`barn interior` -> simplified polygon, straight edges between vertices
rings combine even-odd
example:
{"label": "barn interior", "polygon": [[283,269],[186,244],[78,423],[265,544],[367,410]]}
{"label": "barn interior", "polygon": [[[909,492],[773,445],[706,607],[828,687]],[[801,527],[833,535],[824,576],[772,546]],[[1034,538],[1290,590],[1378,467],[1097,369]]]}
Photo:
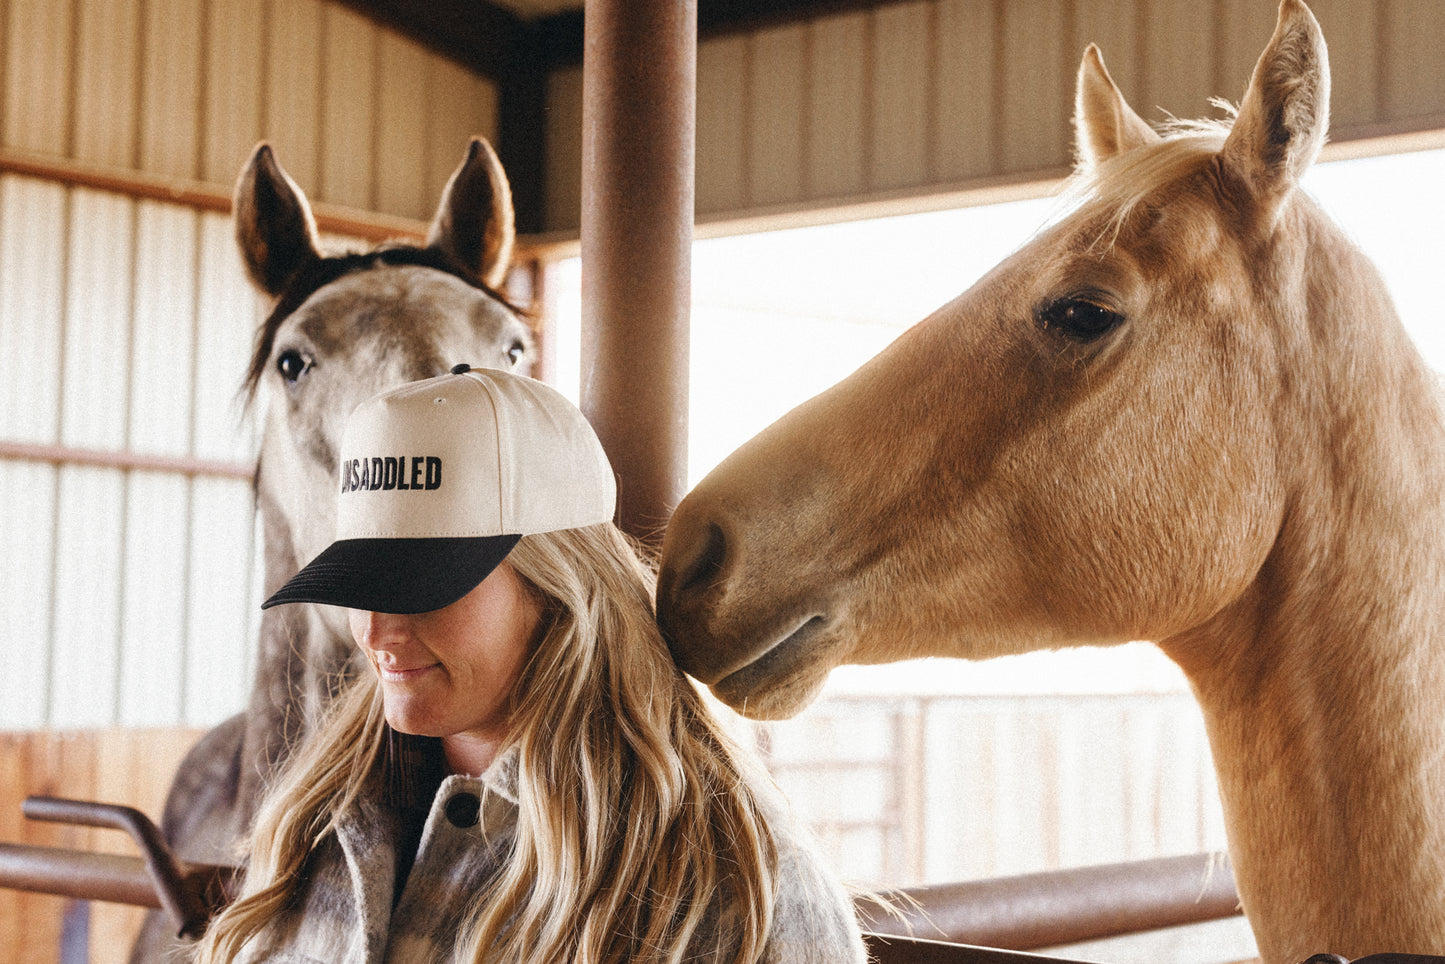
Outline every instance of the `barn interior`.
{"label": "barn interior", "polygon": [[[673,262],[666,333],[589,309],[588,204],[586,17],[606,6],[623,26],[636,10],[570,0],[238,0],[0,0],[0,478],[8,495],[0,522],[0,603],[14,655],[0,684],[0,841],[130,855],[135,847],[115,831],[37,823],[21,816],[21,800],[34,793],[119,802],[158,816],[179,758],[210,727],[245,707],[255,663],[263,564],[252,489],[259,424],[239,394],[257,326],[269,309],[244,278],[230,224],[232,185],[254,145],[265,140],[314,203],[319,229],[337,246],[423,236],[440,192],[473,134],[494,144],[512,183],[519,241],[507,293],[528,308],[541,351],[532,374],[561,386],[636,448],[622,459],[644,478],[630,518],[640,535],[654,537],[688,484],[688,247]],[[1276,21],[1275,0],[695,0],[695,48],[666,69],[695,75],[695,89],[665,87],[688,116],[667,134],[687,150],[692,238],[735,239],[1049,198],[1073,168],[1073,82],[1084,47],[1098,43],[1122,92],[1152,122],[1207,114],[1211,96],[1237,100]],[[1132,662],[1065,664],[1058,677],[1104,679],[1066,692],[1019,692],[1015,681],[985,672],[963,690],[853,681],[794,722],[744,726],[843,874],[870,888],[927,885],[1223,850],[1223,832],[1204,734],[1188,690],[1147,654]],[[1333,89],[1327,161],[1415,155],[1445,149],[1445,6],[1433,0],[1311,0],[1329,44]],[[123,961],[141,919],[138,908],[0,889],[0,938],[17,962]],[[1240,916],[1096,943],[1033,944],[1087,960],[1211,963],[1249,958],[1253,943]],[[891,268],[868,280],[883,293],[909,277]],[[806,382],[813,359],[799,352],[782,366]]]}

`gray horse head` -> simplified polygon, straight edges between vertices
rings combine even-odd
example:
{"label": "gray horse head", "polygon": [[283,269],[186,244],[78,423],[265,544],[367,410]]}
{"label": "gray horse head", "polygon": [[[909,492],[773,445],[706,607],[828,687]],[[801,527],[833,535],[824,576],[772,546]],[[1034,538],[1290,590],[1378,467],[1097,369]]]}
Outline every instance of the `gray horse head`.
{"label": "gray horse head", "polygon": [[[531,331],[496,289],[506,275],[514,234],[509,186],[495,155],[486,142],[476,138],[446,188],[423,246],[389,245],[361,254],[323,255],[308,201],[264,144],[256,149],[237,183],[235,204],[237,239],[251,281],[275,303],[259,331],[247,381],[248,391],[262,406],[263,435],[257,484],[259,505],[280,517],[267,520],[268,558],[278,548],[291,558],[268,567],[267,584],[285,578],[333,540],[337,445],[349,413],[360,402],[393,384],[443,373],[456,363],[527,371],[533,346]],[[334,633],[346,635],[335,613],[321,616]]]}

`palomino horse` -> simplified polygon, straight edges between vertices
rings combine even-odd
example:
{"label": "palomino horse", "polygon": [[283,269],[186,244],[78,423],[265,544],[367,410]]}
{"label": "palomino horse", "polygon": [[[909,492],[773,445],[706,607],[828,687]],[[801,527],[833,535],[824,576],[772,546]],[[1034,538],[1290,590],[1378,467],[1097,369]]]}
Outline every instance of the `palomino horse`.
{"label": "palomino horse", "polygon": [[[238,180],[235,201],[236,236],[250,279],[274,304],[258,333],[246,385],[251,398],[265,405],[255,493],[265,542],[265,592],[272,592],[333,540],[337,444],[348,415],[357,403],[391,385],[442,373],[458,362],[523,371],[530,366],[531,331],[496,292],[508,269],[514,234],[509,184],[491,147],[478,138],[448,183],[424,246],[388,245],[364,254],[324,255],[308,202],[265,145],[258,147]],[[204,862],[232,862],[265,780],[353,664],[355,652],[343,611],[310,606],[273,608],[263,613],[257,670],[247,710],[207,734],[182,762],[168,797],[162,825],[167,838],[183,858]],[[163,960],[168,922],[153,913],[132,954],[133,962]]]}
{"label": "palomino horse", "polygon": [[1127,106],[1092,47],[1083,58],[1076,98],[1079,206],[851,376],[758,434],[703,480],[678,508],[666,533],[658,613],[682,666],[748,716],[790,716],[814,697],[832,666],[930,656],[979,657],[1074,645],[1153,639],[1185,670],[1202,708],[1218,770],[1237,885],[1266,963],[1290,964],[1312,953],[1445,952],[1445,541],[1445,428],[1432,377],[1402,329],[1377,271],[1296,185],[1326,139],[1329,84],[1325,45],[1315,19],[1299,0],[1287,0],[1230,130],[1193,124],[1161,137]]}

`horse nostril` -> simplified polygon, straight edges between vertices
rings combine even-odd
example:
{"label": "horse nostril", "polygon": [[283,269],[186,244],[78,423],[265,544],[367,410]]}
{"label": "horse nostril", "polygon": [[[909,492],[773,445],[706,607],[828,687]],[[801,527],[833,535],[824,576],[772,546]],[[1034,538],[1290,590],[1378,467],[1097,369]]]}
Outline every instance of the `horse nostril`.
{"label": "horse nostril", "polygon": [[703,540],[701,550],[689,566],[684,569],[678,587],[679,592],[688,593],[701,592],[711,585],[724,568],[727,548],[726,538],[721,528],[715,524],[709,524]]}
{"label": "horse nostril", "polygon": [[709,523],[696,540],[681,549],[680,558],[672,565],[666,559],[660,577],[660,596],[672,603],[674,610],[689,608],[689,600],[694,606],[702,594],[717,581],[726,563],[727,541],[721,527],[714,523]]}

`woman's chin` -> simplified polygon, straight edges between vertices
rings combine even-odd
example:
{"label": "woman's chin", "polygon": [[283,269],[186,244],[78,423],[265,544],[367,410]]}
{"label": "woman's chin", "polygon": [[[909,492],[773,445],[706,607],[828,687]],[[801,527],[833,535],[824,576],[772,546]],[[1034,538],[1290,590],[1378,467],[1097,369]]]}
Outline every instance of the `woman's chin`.
{"label": "woman's chin", "polygon": [[385,716],[388,726],[395,732],[409,735],[433,737],[449,735],[440,728],[437,721],[423,714],[409,711],[405,708],[394,709],[388,705],[385,712]]}

